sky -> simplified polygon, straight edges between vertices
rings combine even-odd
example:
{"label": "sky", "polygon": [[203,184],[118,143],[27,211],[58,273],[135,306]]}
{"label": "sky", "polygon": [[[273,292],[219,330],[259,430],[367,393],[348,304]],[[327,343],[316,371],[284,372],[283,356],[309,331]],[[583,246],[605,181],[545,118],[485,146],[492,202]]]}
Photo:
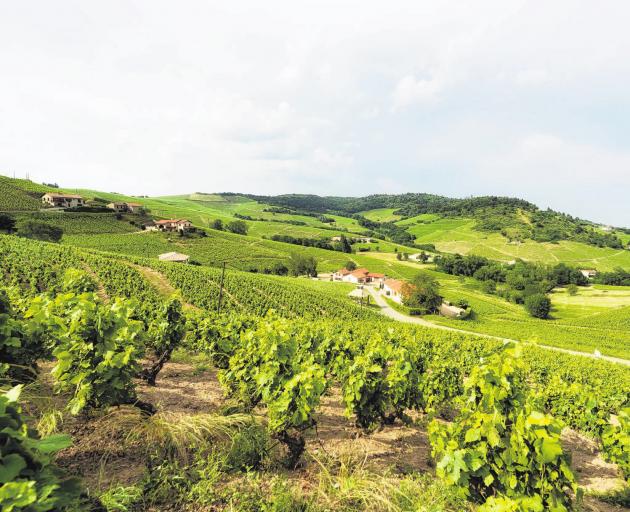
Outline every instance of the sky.
{"label": "sky", "polygon": [[426,192],[455,197],[482,195],[514,196],[591,220],[630,227],[630,3],[626,0],[531,0],[426,0],[376,2],[365,0],[272,1],[56,0],[5,1],[0,8],[0,174],[99,190],[152,195],[231,191],[261,194],[300,193],[353,196],[381,193]]}

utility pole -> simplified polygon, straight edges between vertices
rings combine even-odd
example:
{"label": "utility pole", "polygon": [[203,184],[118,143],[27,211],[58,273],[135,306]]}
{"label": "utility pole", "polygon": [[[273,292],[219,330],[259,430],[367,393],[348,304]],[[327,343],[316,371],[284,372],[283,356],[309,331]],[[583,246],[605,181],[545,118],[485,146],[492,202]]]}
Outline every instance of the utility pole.
{"label": "utility pole", "polygon": [[225,274],[226,266],[226,262],[224,261],[222,265],[222,270],[220,282],[220,287],[219,296],[218,300],[217,313],[220,313],[223,291],[224,278]]}

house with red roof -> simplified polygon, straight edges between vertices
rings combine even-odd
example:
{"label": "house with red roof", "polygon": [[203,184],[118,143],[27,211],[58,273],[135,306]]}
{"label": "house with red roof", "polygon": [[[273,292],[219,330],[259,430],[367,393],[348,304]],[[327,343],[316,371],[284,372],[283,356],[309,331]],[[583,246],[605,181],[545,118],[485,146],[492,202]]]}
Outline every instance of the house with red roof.
{"label": "house with red roof", "polygon": [[386,275],[372,272],[365,268],[359,268],[351,271],[345,268],[343,268],[333,273],[333,280],[354,283],[354,284],[381,283],[384,281]]}
{"label": "house with red roof", "polygon": [[83,197],[79,195],[74,194],[52,193],[46,193],[41,197],[42,203],[46,206],[65,208],[74,208],[78,207],[85,206],[85,201]]}
{"label": "house with red roof", "polygon": [[382,293],[389,298],[397,302],[402,303],[402,292],[405,282],[400,280],[392,279],[386,279],[383,284]]}
{"label": "house with red roof", "polygon": [[155,221],[155,225],[157,230],[165,232],[173,232],[177,231],[182,232],[190,231],[193,227],[191,222],[185,219],[167,219]]}

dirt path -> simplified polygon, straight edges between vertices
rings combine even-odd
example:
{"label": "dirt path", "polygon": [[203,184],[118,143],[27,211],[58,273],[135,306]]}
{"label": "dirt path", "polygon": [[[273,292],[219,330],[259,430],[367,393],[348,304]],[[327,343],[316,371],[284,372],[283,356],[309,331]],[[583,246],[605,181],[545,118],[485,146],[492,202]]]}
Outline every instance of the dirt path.
{"label": "dirt path", "polygon": [[82,267],[94,280],[96,283],[97,288],[95,294],[105,303],[109,303],[110,298],[106,290],[98,276],[94,271],[87,263],[83,262]]}
{"label": "dirt path", "polygon": [[[372,296],[379,307],[382,314],[397,321],[412,323],[426,327],[473,335],[501,341],[508,343],[525,343],[518,340],[494,336],[436,324],[428,321],[422,318],[407,316],[395,310],[387,304],[383,297],[372,288],[367,286],[368,291]],[[567,349],[545,345],[535,345],[539,347],[546,349],[589,358],[603,360],[627,366],[630,366],[630,360],[609,356],[598,356],[594,354]]]}
{"label": "dirt path", "polygon": [[151,268],[128,262],[129,265],[142,274],[142,275],[149,283],[152,286],[157,290],[160,295],[167,297],[173,295],[177,290],[170,283],[166,277],[165,277],[159,272]]}
{"label": "dirt path", "polygon": [[[167,297],[178,291],[175,287],[173,287],[166,277],[158,271],[151,268],[128,262],[129,265],[142,274],[145,279],[157,290],[160,295]],[[224,287],[223,292],[226,297],[240,308],[244,306]],[[199,310],[200,308],[188,302],[182,302],[185,307],[190,309]],[[211,283],[218,287],[218,284],[211,282]]]}

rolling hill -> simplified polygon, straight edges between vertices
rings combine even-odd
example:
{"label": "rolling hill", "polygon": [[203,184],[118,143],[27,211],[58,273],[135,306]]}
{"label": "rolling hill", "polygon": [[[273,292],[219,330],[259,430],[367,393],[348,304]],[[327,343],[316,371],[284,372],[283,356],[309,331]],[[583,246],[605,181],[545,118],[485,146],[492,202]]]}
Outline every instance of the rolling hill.
{"label": "rolling hill", "polygon": [[[18,222],[30,219],[43,220],[64,229],[61,245],[152,262],[159,254],[173,251],[185,253],[204,267],[218,267],[225,261],[230,272],[244,271],[262,273],[270,272],[274,265],[283,264],[295,253],[315,258],[319,272],[325,274],[336,270],[352,260],[356,265],[400,279],[411,279],[420,269],[431,273],[439,280],[443,295],[450,301],[466,300],[476,314],[464,323],[439,317],[426,317],[433,322],[476,332],[591,352],[596,349],[607,355],[630,357],[630,346],[627,331],[630,314],[630,294],[621,287],[615,292],[594,286],[592,293],[581,292],[578,300],[571,300],[560,290],[550,295],[553,305],[551,321],[530,318],[522,307],[495,295],[487,295],[475,279],[456,277],[433,271],[433,266],[399,259],[399,254],[424,251],[481,255],[501,263],[519,259],[547,264],[562,262],[581,268],[595,268],[604,272],[619,267],[630,269],[630,251],[622,248],[601,247],[574,240],[543,242],[525,238],[509,238],[499,232],[479,228],[479,223],[487,223],[490,209],[497,218],[517,216],[524,224],[538,210],[532,205],[518,200],[450,202],[436,196],[412,195],[359,198],[319,198],[315,196],[283,196],[264,198],[233,194],[193,193],[189,195],[148,198],[89,190],[56,189],[26,181],[0,177],[0,184],[6,192],[0,207]],[[200,235],[184,237],[171,234],[141,231],[133,215],[107,213],[38,211],[37,197],[49,190],[77,192],[98,204],[113,200],[141,202],[153,218],[188,218],[199,228]],[[308,239],[327,239],[341,235],[351,238],[369,235],[374,237],[373,243],[356,243],[352,254],[272,240],[277,235]],[[248,225],[248,234],[241,235],[209,228],[217,218],[225,224],[238,218]],[[320,282],[312,285],[323,286],[350,305],[347,286]],[[601,231],[600,226],[573,218],[568,224]],[[287,282],[288,286],[302,286],[304,279],[269,278]],[[412,241],[402,245],[394,240],[399,232],[407,233]],[[617,230],[610,234],[626,243],[630,235]],[[409,199],[423,200],[427,201],[411,209]],[[472,211],[463,212],[471,204],[484,205]],[[440,210],[406,216],[421,209]]]}

